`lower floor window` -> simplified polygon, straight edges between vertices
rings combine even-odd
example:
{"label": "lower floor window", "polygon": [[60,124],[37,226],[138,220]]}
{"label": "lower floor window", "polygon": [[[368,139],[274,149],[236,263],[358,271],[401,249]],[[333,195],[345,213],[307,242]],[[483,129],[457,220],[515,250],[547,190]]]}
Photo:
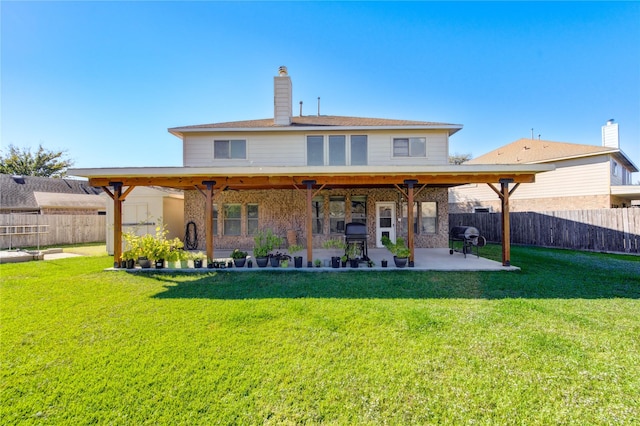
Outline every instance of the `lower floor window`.
{"label": "lower floor window", "polygon": [[345,197],[330,197],[329,204],[330,226],[330,233],[344,233],[345,227]]}
{"label": "lower floor window", "polygon": [[[433,234],[437,233],[437,202],[424,201],[426,202],[414,202],[413,209],[413,219],[414,233],[419,234]],[[408,229],[408,205],[406,202],[402,204],[402,230],[405,234]]]}
{"label": "lower floor window", "polygon": [[224,226],[224,235],[241,235],[241,204],[223,204]]}
{"label": "lower floor window", "polygon": [[315,197],[312,201],[312,234],[323,234],[323,226],[324,216],[323,212],[324,206],[323,197]]}
{"label": "lower floor window", "polygon": [[258,230],[258,204],[247,204],[247,235],[254,235]]}

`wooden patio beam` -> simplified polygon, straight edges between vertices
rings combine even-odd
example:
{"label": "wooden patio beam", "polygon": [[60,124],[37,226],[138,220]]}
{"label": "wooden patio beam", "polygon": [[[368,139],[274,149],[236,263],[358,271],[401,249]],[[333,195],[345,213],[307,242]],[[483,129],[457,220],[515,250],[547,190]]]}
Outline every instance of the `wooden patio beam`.
{"label": "wooden patio beam", "polygon": [[306,184],[307,190],[307,197],[306,201],[307,206],[306,223],[306,234],[307,256],[307,267],[312,267],[313,251],[312,247],[313,243],[313,233],[312,213],[313,205],[312,207],[313,193],[313,185],[317,182],[313,180],[306,180],[301,183]]}
{"label": "wooden patio beam", "polygon": [[316,180],[316,185],[341,186],[387,186],[392,187],[399,182],[410,180],[428,181],[430,185],[457,185],[471,183],[494,183],[500,178],[512,178],[514,183],[530,183],[535,181],[535,174],[518,174],[508,175],[486,174],[464,175],[427,174],[399,175],[338,175],[326,176],[322,175],[296,176],[204,176],[128,177],[120,176],[116,177],[90,178],[89,182],[91,186],[100,187],[109,186],[109,182],[115,179],[122,182],[123,186],[157,186],[183,189],[206,188],[202,181],[214,180],[222,187],[227,186],[231,189],[256,189],[279,188],[285,189],[302,185],[305,180]]}

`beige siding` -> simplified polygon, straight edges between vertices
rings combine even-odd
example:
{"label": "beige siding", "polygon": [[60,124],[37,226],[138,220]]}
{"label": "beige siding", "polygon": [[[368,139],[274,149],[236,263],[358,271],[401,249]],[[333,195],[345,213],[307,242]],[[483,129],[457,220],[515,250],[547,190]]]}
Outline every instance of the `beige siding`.
{"label": "beige siding", "polygon": [[[396,134],[390,131],[356,131],[348,132],[340,131],[315,132],[252,132],[242,135],[238,134],[222,133],[214,135],[208,134],[198,134],[186,135],[184,143],[184,166],[191,167],[229,166],[233,167],[260,166],[306,166],[306,135],[347,135],[347,159],[350,154],[349,135],[368,135],[368,165],[448,165],[448,135],[446,131],[431,131]],[[425,137],[427,145],[427,158],[392,158],[392,142],[394,137]],[[247,160],[213,160],[213,141],[221,139],[245,139],[247,143]],[[325,148],[329,145],[325,137]],[[327,148],[324,153],[328,155]]]}
{"label": "beige siding", "polygon": [[[589,208],[608,207],[610,187],[610,163],[607,156],[600,156],[559,162],[555,163],[557,170],[538,174],[535,183],[520,185],[510,198],[517,207],[517,200],[527,200],[527,203],[520,203],[529,209],[535,205],[534,200],[539,200],[539,208],[545,210],[563,204],[563,208],[582,208],[589,204]],[[472,184],[453,188],[449,192],[449,204],[460,204],[459,208],[451,208],[455,211],[470,211],[475,206],[494,206],[494,212],[500,204],[497,195],[487,184]]]}

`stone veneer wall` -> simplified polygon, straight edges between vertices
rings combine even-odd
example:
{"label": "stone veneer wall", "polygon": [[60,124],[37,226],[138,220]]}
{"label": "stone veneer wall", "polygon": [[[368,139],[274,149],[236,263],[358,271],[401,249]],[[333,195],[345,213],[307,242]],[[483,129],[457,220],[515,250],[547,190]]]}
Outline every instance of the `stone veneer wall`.
{"label": "stone veneer wall", "polygon": [[[259,222],[259,229],[271,229],[286,241],[288,231],[294,230],[297,235],[297,243],[306,248],[305,228],[306,202],[306,190],[287,190],[254,190],[214,192],[214,203],[218,205],[218,229],[214,231],[214,247],[221,249],[239,249],[248,250],[253,248],[253,236],[247,235],[246,222],[246,204],[258,204]],[[400,203],[404,200],[396,189],[335,189],[321,191],[316,195],[325,197],[324,208],[324,235],[313,235],[313,248],[320,248],[323,242],[329,239],[343,236],[343,234],[329,234],[329,196],[344,196],[346,208],[346,223],[350,223],[350,196],[367,196],[367,221],[369,234],[368,247],[375,247],[376,202],[396,201],[396,213],[400,214]],[[438,205],[438,233],[429,235],[415,235],[415,247],[431,248],[448,246],[448,191],[443,188],[426,188],[415,197],[415,201],[436,201]],[[205,240],[205,197],[198,190],[184,191],[185,222],[194,221],[198,235],[198,248],[204,250],[206,245]],[[242,204],[242,227],[240,236],[223,236],[222,204],[235,204]]]}
{"label": "stone veneer wall", "polygon": [[[609,195],[595,195],[592,196],[558,197],[530,199],[510,199],[510,212],[517,212],[533,211],[537,212],[546,211],[571,210],[589,210],[607,208],[611,208],[611,201]],[[475,207],[484,208],[490,207],[492,212],[501,212],[501,203],[496,194],[496,201],[489,201],[461,203],[453,203],[449,204],[449,212],[453,214],[456,213],[472,213]]]}

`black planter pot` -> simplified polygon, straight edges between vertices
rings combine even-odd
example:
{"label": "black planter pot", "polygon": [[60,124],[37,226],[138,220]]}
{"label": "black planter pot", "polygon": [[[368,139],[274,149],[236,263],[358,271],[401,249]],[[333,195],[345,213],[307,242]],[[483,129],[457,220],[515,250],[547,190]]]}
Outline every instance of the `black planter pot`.
{"label": "black planter pot", "polygon": [[356,259],[351,259],[350,262],[350,267],[353,268],[358,268],[359,266],[359,261]]}
{"label": "black planter pot", "polygon": [[195,259],[193,260],[194,266],[194,268],[202,268],[203,264],[203,260],[201,259]]}
{"label": "black planter pot", "polygon": [[246,258],[240,258],[238,259],[233,259],[233,264],[234,262],[235,267],[240,268],[244,267],[246,262]]}
{"label": "black planter pot", "polygon": [[135,266],[135,260],[133,259],[129,259],[125,261],[125,266],[128,269],[133,269]]}
{"label": "black planter pot", "polygon": [[341,261],[341,266],[342,268],[346,268],[347,266],[347,261],[345,260],[346,261]]}
{"label": "black planter pot", "polygon": [[164,259],[157,259],[154,264],[156,269],[160,269],[164,268]]}
{"label": "black planter pot", "polygon": [[280,265],[280,259],[277,257],[271,257],[270,259],[270,263],[271,267],[279,267]]}
{"label": "black planter pot", "polygon": [[381,262],[381,266],[384,268],[386,268],[388,265],[388,261],[386,260],[382,260]]}
{"label": "black planter pot", "polygon": [[146,258],[140,258],[138,259],[138,263],[143,269],[150,268],[151,266],[152,261]]}
{"label": "black planter pot", "polygon": [[339,268],[340,266],[340,257],[331,257],[331,262],[332,268]]}
{"label": "black planter pot", "polygon": [[266,267],[269,261],[269,258],[267,257],[257,257],[256,259],[256,263],[258,267]]}
{"label": "black planter pot", "polygon": [[295,268],[302,268],[302,264],[303,260],[302,256],[295,256],[294,259],[294,264]]}
{"label": "black planter pot", "polygon": [[247,262],[247,268],[252,268],[253,266],[253,262],[250,258]]}
{"label": "black planter pot", "polygon": [[409,258],[405,257],[400,258],[396,256],[394,256],[394,260],[395,266],[399,268],[403,268],[406,267],[408,259]]}

